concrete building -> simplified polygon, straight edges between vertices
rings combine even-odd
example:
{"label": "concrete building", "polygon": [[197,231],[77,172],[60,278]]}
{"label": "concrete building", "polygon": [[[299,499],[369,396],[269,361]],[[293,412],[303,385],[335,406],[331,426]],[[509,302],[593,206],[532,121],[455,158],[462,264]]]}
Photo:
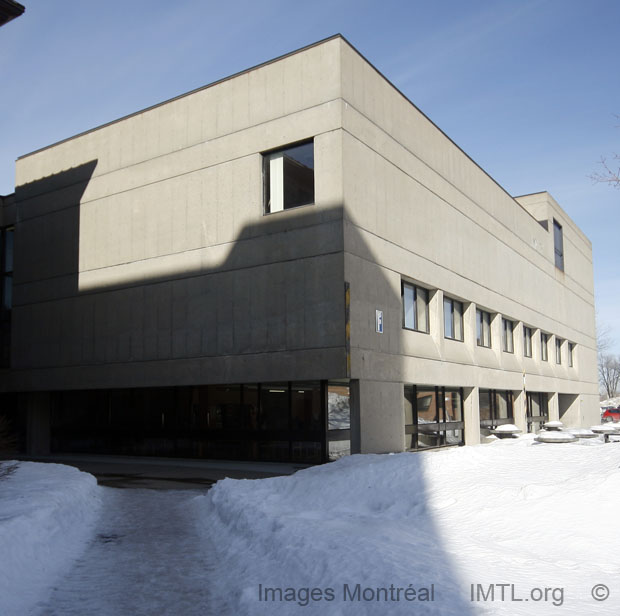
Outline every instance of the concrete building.
{"label": "concrete building", "polygon": [[531,432],[549,417],[574,427],[598,422],[598,408],[591,243],[547,192],[513,198],[339,35],[19,158],[14,203],[3,210],[5,232],[14,228],[14,257],[3,275],[12,279],[10,367],[2,373],[3,407],[25,431],[25,446],[32,452],[61,451],[320,462],[347,452],[390,452],[480,442],[492,427],[511,422]]}

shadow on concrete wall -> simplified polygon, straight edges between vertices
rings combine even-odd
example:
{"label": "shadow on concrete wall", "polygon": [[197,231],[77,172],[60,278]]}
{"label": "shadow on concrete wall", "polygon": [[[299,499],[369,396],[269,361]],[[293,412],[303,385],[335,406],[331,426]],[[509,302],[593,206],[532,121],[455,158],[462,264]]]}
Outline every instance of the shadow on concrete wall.
{"label": "shadow on concrete wall", "polygon": [[[128,276],[80,290],[80,202],[98,161],[92,161],[72,170],[17,188],[20,216],[16,231],[14,332],[14,362],[7,388],[14,390],[42,390],[141,387],[188,384],[257,382],[275,380],[347,378],[345,311],[343,207],[316,208],[312,206],[261,218],[241,230],[222,261],[208,265],[170,270],[164,260],[137,277]],[[409,465],[421,503],[414,519],[421,543],[408,541],[395,548],[398,562],[392,574],[406,587],[410,570],[418,571],[424,562],[429,568],[428,583],[437,583],[438,603],[445,601],[453,614],[471,614],[471,608],[459,595],[451,556],[446,552],[431,509],[425,501],[429,486],[425,485],[422,457],[410,454]],[[389,280],[369,281],[383,294],[392,293]],[[385,298],[390,306],[400,306],[400,296]]]}

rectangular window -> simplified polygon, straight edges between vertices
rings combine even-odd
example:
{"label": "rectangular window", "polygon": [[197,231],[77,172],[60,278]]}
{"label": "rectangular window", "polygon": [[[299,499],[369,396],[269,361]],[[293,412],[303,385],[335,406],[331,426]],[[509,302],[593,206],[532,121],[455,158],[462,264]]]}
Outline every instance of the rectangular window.
{"label": "rectangular window", "polygon": [[405,385],[404,392],[406,449],[419,449],[464,444],[463,397],[463,390],[459,388],[451,388],[427,386]]}
{"label": "rectangular window", "polygon": [[545,333],[541,332],[541,360],[544,361],[548,361],[548,343],[549,335]]}
{"label": "rectangular window", "polygon": [[476,323],[477,345],[490,348],[491,346],[491,314],[485,311],[476,308]]}
{"label": "rectangular window", "polygon": [[568,363],[569,367],[573,367],[574,365],[574,354],[575,344],[570,342],[568,344]]}
{"label": "rectangular window", "polygon": [[411,284],[403,282],[401,286],[401,290],[403,306],[403,327],[407,329],[428,333],[429,331],[428,306],[428,298],[429,294],[428,290]]}
{"label": "rectangular window", "polygon": [[548,399],[548,394],[545,392],[526,392],[526,409],[527,429],[528,433],[532,433],[542,428],[543,424],[549,420]]}
{"label": "rectangular window", "polygon": [[523,350],[525,357],[532,357],[532,329],[529,327],[523,326],[524,345]]}
{"label": "rectangular window", "polygon": [[314,167],[314,153],[313,140],[263,155],[264,197],[265,213],[272,213],[314,203],[315,196]]}
{"label": "rectangular window", "polygon": [[560,365],[562,362],[561,357],[562,359],[562,340],[556,337],[555,341],[556,359],[556,364]]}
{"label": "rectangular window", "polygon": [[348,382],[335,382],[328,382],[328,388],[327,445],[327,454],[329,460],[335,460],[351,453],[351,431],[350,390]]}
{"label": "rectangular window", "polygon": [[479,402],[480,426],[481,436],[487,436],[491,433],[490,430],[504,424],[513,423],[513,418],[514,396],[512,391],[479,389]]}
{"label": "rectangular window", "polygon": [[463,304],[456,300],[444,296],[444,334],[445,338],[461,341],[463,341]]}
{"label": "rectangular window", "polygon": [[554,238],[554,243],[555,265],[560,270],[564,271],[564,261],[563,238],[563,232],[562,227],[554,218],[553,222]]}
{"label": "rectangular window", "polygon": [[502,347],[504,352],[514,353],[514,337],[513,339],[514,322],[508,319],[502,318]]}

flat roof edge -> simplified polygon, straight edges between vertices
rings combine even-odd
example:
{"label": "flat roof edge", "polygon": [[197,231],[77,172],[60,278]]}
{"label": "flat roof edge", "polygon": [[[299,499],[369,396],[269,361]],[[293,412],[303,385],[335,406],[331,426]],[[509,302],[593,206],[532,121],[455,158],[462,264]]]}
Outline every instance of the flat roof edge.
{"label": "flat roof edge", "polygon": [[342,34],[338,33],[325,38],[310,44],[253,66],[186,92],[160,102],[94,127],[70,136],[22,155],[17,158],[18,161],[78,138],[144,113],[212,87],[284,59],[303,52],[328,42],[339,38],[344,40],[354,49],[355,49],[345,38]]}

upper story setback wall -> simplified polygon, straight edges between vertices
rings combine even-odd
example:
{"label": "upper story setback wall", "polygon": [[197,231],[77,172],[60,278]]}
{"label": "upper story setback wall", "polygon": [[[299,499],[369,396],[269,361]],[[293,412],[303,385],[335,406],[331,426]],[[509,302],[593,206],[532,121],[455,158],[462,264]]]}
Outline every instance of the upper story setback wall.
{"label": "upper story setback wall", "polygon": [[[21,158],[18,162],[16,197],[20,214],[16,236],[13,347],[14,389],[35,383],[39,388],[89,387],[177,383],[263,381],[275,373],[282,379],[344,377],[344,319],[333,319],[333,314],[344,315],[342,236],[341,124],[339,42],[335,38]],[[309,138],[314,140],[315,205],[266,217],[263,210],[262,152]]]}

